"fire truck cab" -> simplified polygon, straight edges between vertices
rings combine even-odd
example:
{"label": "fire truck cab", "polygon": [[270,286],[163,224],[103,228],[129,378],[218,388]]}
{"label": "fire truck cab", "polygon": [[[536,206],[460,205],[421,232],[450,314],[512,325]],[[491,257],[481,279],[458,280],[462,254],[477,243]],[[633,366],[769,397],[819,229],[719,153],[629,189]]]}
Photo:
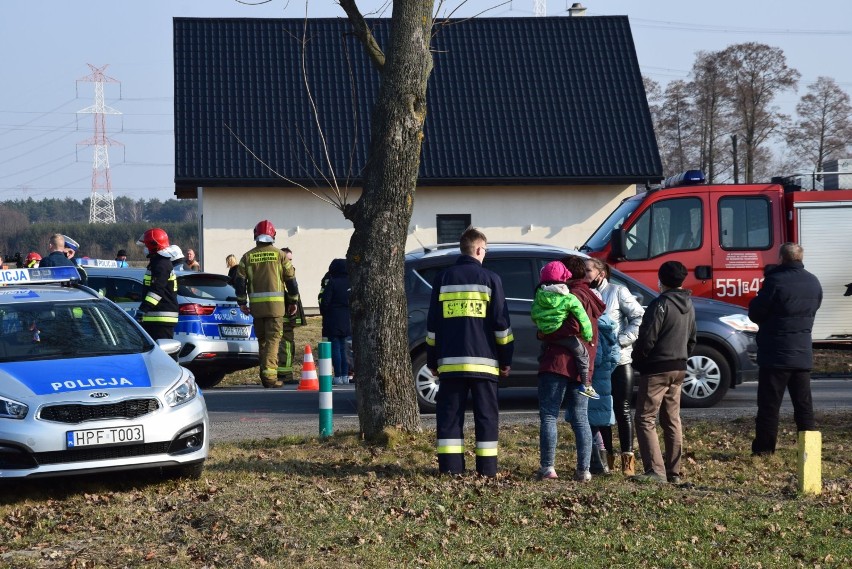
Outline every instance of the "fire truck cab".
{"label": "fire truck cab", "polygon": [[780,245],[788,241],[800,242],[805,251],[805,267],[819,278],[823,288],[824,299],[813,329],[814,342],[852,342],[852,299],[843,295],[852,276],[852,190],[796,191],[793,187],[777,184],[705,185],[702,172],[693,170],[665,181],[661,189],[645,191],[622,201],[580,249],[592,256],[600,258],[651,287],[657,287],[657,270],[664,261],[678,260],[687,267],[689,274],[683,286],[695,295],[747,306],[760,288],[766,267],[777,264]]}

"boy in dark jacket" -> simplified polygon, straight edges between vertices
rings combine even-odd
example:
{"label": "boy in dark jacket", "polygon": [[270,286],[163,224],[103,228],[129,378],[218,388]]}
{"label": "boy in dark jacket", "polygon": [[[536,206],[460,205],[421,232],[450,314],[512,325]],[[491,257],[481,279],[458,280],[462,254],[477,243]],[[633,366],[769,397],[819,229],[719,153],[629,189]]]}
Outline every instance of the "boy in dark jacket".
{"label": "boy in dark jacket", "polygon": [[[695,314],[689,291],[680,287],[688,273],[685,266],[676,260],[661,264],[658,275],[661,294],[649,304],[645,312],[633,350],[633,366],[641,373],[635,415],[637,438],[645,473],[633,477],[639,481],[680,483],[680,465],[682,449],[682,432],[680,416],[680,397],[686,369],[686,362],[696,343]],[[656,429],[656,419],[658,412],[664,433],[666,453],[663,459]]]}
{"label": "boy in dark jacket", "polygon": [[767,271],[761,289],[749,305],[749,318],[760,326],[757,336],[759,374],[757,400],[756,433],[751,447],[754,455],[775,453],[780,407],[785,389],[789,390],[798,432],[816,430],[810,385],[810,372],[813,363],[812,330],[816,313],[821,304],[823,293],[819,280],[803,268],[803,248],[795,243],[784,243],[780,250],[780,265]]}

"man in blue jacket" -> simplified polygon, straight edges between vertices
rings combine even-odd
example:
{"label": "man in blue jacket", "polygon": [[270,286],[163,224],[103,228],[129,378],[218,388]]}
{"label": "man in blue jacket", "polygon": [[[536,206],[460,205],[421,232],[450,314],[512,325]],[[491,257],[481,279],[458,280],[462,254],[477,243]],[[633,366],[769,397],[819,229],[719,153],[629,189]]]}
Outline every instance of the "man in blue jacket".
{"label": "man in blue jacket", "polygon": [[757,398],[756,434],[752,444],[752,455],[770,454],[775,453],[780,409],[785,389],[789,391],[794,410],[794,418],[798,431],[816,430],[810,385],[810,371],[813,365],[812,331],[815,315],[821,304],[823,295],[821,285],[815,276],[804,269],[802,247],[795,243],[783,243],[780,249],[780,264],[767,271],[761,288],[749,306],[749,318],[760,326],[757,336],[759,374]]}
{"label": "man in blue jacket", "polygon": [[498,435],[498,402],[497,391],[499,377],[507,377],[511,366],[514,345],[507,304],[500,277],[481,266],[487,250],[487,238],[478,230],[470,227],[460,238],[461,255],[454,265],[437,275],[434,282],[427,324],[427,365],[433,374],[441,378],[436,401],[437,450],[440,473],[459,474],[464,473],[464,416],[468,393],[472,392],[476,441],[476,469],[478,474],[491,477],[497,475]]}

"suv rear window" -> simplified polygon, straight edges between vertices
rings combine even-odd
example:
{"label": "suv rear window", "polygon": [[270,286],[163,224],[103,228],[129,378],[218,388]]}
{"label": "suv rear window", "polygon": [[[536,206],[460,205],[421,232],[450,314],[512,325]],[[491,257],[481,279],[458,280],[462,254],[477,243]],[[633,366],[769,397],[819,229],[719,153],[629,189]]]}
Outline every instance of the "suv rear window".
{"label": "suv rear window", "polygon": [[235,289],[227,281],[226,277],[217,278],[207,275],[191,276],[178,277],[178,293],[180,296],[203,300],[227,301],[236,302],[237,300]]}

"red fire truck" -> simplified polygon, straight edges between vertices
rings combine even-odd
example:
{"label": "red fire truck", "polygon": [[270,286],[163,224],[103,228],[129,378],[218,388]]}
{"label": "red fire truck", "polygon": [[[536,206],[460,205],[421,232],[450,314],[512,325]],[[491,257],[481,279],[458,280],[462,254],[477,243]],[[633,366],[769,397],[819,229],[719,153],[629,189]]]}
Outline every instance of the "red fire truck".
{"label": "red fire truck", "polygon": [[778,184],[706,185],[701,171],[689,171],[663,183],[662,189],[645,191],[622,201],[580,249],[592,256],[605,260],[613,266],[652,287],[657,288],[657,268],[667,260],[679,260],[690,270],[684,285],[696,295],[747,306],[760,288],[765,268],[777,263],[780,244],[789,241],[799,242],[805,250],[805,268],[819,277],[825,297],[814,324],[813,339],[820,342],[852,342],[852,298],[844,296],[846,284],[852,282],[852,190],[801,191],[795,186]]}

